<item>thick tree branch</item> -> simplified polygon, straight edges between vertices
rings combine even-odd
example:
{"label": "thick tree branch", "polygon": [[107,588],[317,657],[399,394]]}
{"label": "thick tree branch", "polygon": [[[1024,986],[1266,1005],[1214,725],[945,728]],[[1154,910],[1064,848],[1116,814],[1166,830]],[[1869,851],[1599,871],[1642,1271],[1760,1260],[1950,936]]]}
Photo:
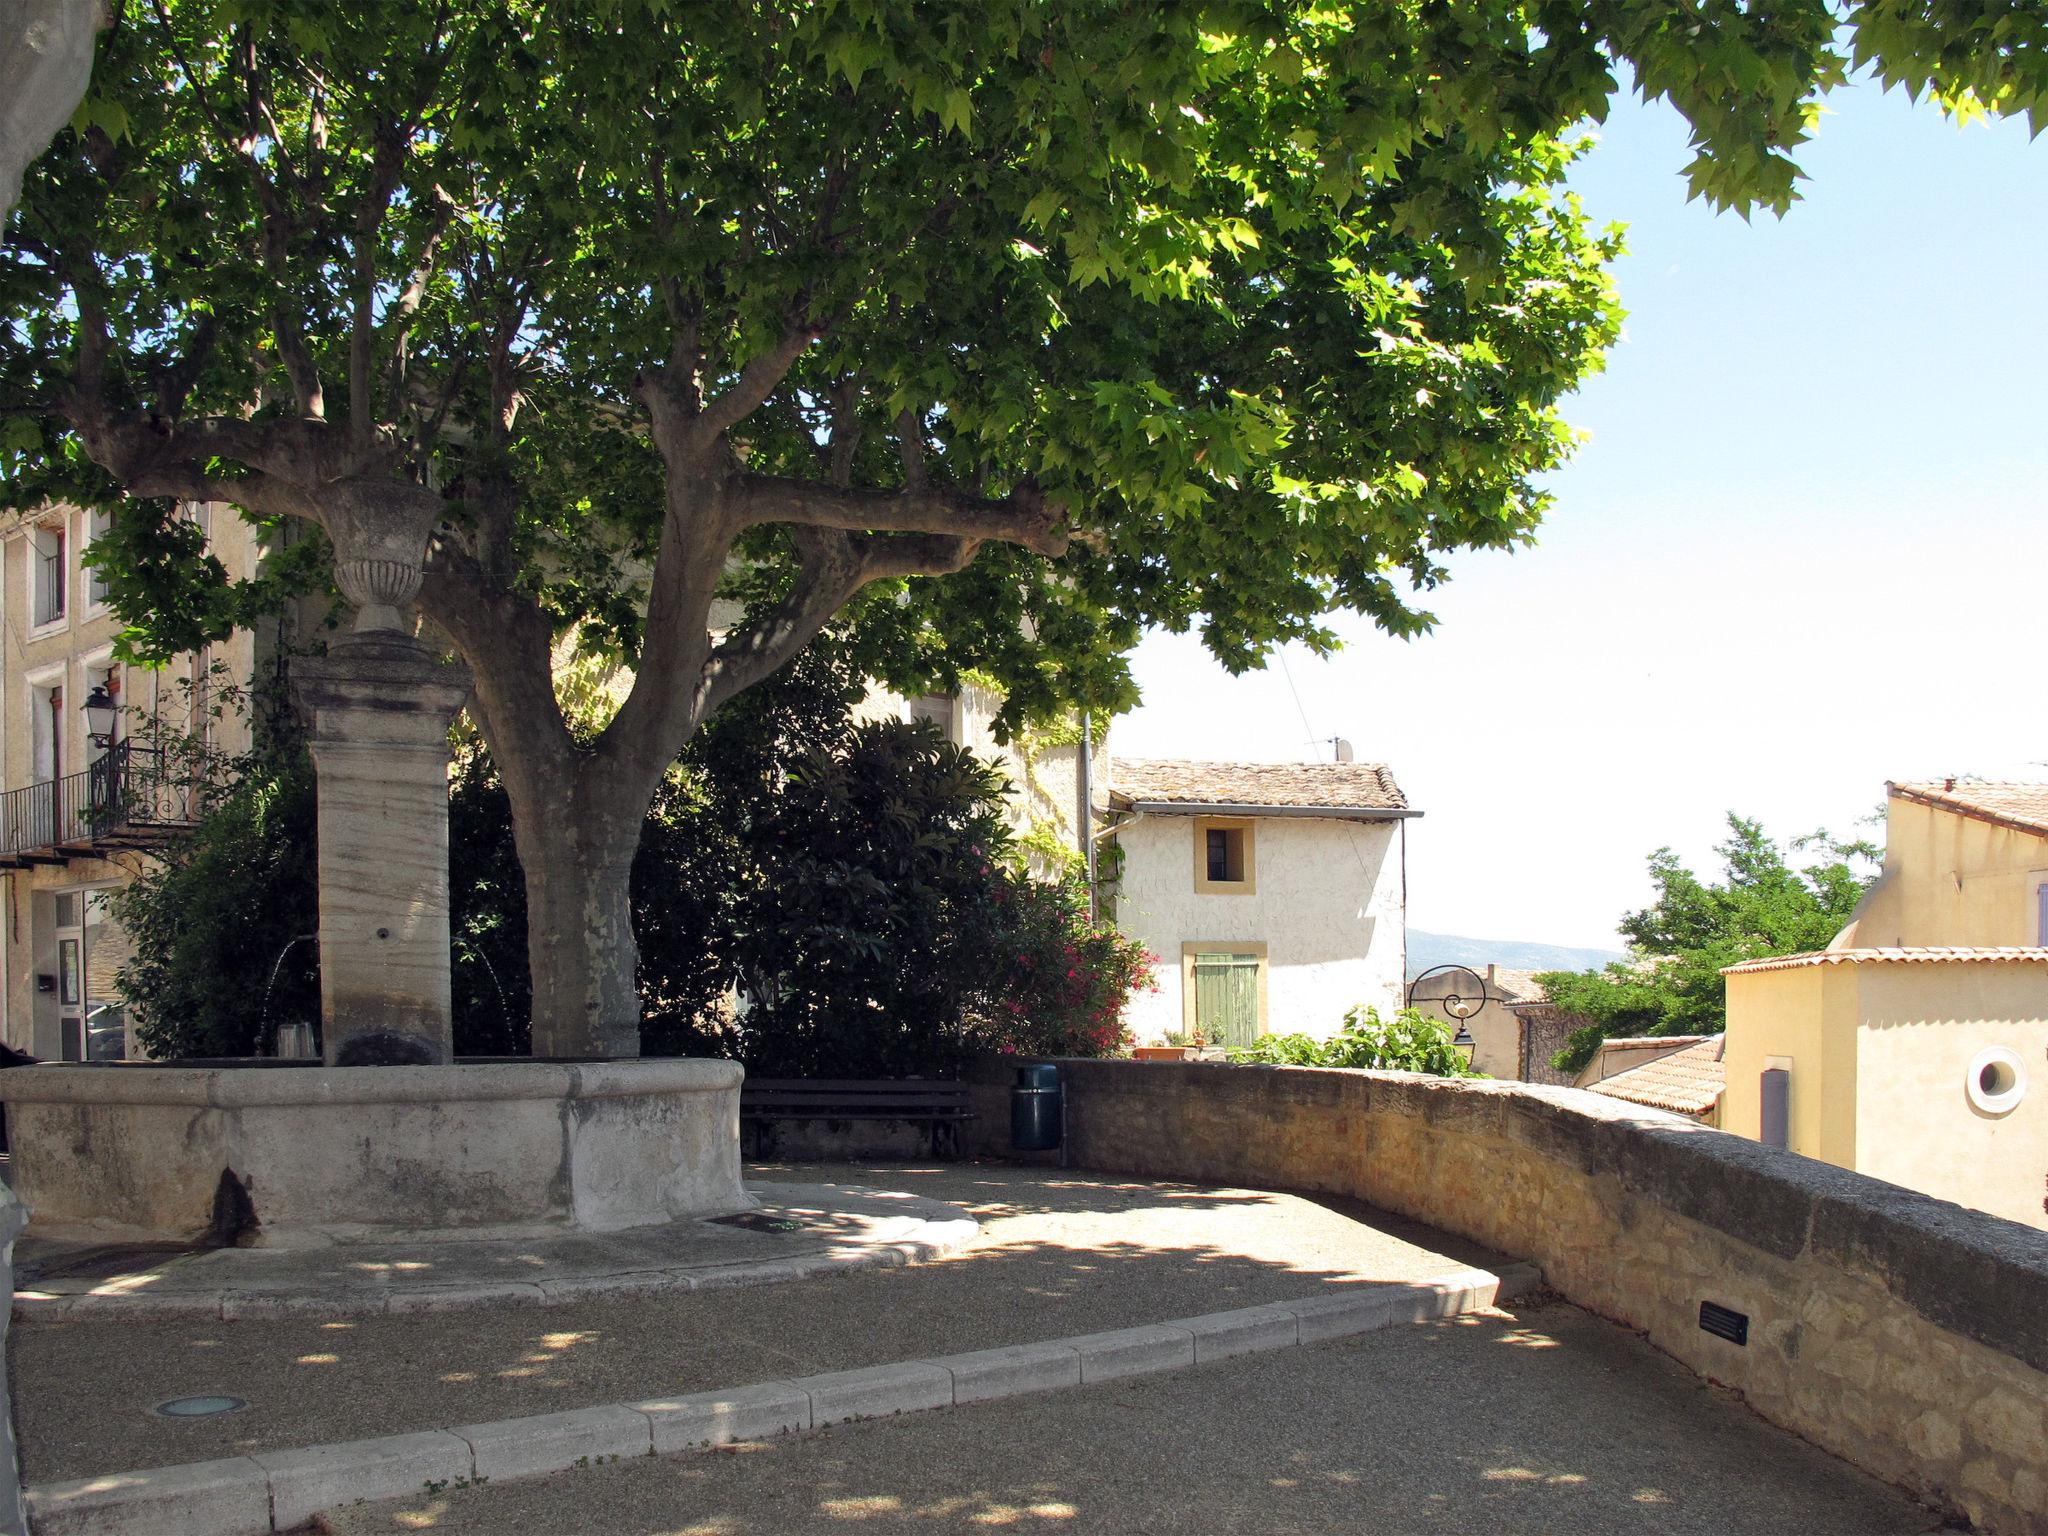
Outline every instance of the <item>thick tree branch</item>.
{"label": "thick tree branch", "polygon": [[837,531],[806,529],[795,534],[802,563],[791,593],[746,628],[734,632],[712,652],[706,666],[701,718],[708,718],[724,703],[773,674],[810,643],[863,586],[875,581],[918,575],[947,575],[969,564],[979,546],[975,541],[940,535],[851,535]]}
{"label": "thick tree branch", "polygon": [[860,390],[857,380],[850,376],[835,383],[831,396],[831,424],[827,453],[828,473],[833,486],[843,488],[850,487],[855,456],[863,433],[858,411]]}
{"label": "thick tree branch", "polygon": [[917,413],[907,407],[898,414],[896,422],[898,453],[903,473],[905,487],[913,491],[923,491],[928,483],[925,465],[923,421]]}
{"label": "thick tree branch", "polygon": [[790,328],[775,346],[751,359],[742,369],[738,379],[722,394],[708,402],[690,425],[691,445],[700,452],[709,449],[722,435],[761,406],[777,388],[810,343],[824,330],[823,325],[804,324]]}
{"label": "thick tree branch", "polygon": [[419,258],[408,281],[387,310],[383,326],[387,338],[386,349],[389,356],[387,394],[395,410],[402,409],[410,351],[409,345],[411,324],[437,269],[436,260],[440,242],[455,211],[453,201],[439,185],[434,188],[435,206]]}
{"label": "thick tree branch", "polygon": [[433,550],[424,573],[418,600],[422,612],[446,634],[471,667],[482,725],[502,776],[531,777],[544,770],[560,771],[575,755],[575,745],[552,689],[552,627],[546,615],[529,599],[492,580],[484,569],[444,541]]}
{"label": "thick tree branch", "polygon": [[378,237],[404,168],[410,132],[404,124],[387,120],[379,125],[373,151],[371,181],[356,215],[352,267],[356,290],[349,351],[349,412],[351,441],[359,450],[368,446],[375,434],[376,414],[371,384],[375,344]]}
{"label": "thick tree branch", "polygon": [[680,752],[701,719],[701,678],[710,647],[709,620],[729,553],[742,526],[729,504],[735,488],[731,478],[681,472],[671,463],[662,536],[650,585],[645,634],[632,688],[616,716],[600,736],[595,748],[610,773],[648,793]]}
{"label": "thick tree branch", "polygon": [[748,474],[743,477],[745,519],[750,524],[783,524],[847,530],[936,534],[977,541],[1000,541],[1016,544],[1053,558],[1064,553],[1071,537],[1063,508],[1048,504],[1035,486],[1023,485],[999,501],[981,498],[947,487],[928,486],[891,491],[847,489],[779,476]]}

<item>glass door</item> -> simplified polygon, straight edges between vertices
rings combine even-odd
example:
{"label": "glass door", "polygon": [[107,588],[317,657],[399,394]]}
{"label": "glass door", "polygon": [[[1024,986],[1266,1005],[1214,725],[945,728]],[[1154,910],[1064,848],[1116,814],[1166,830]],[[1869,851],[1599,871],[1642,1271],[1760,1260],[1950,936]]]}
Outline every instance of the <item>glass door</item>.
{"label": "glass door", "polygon": [[55,933],[57,960],[56,985],[62,1058],[67,1061],[85,1061],[84,934],[81,917],[82,892],[63,892],[55,896]]}
{"label": "glass door", "polygon": [[114,978],[126,954],[125,934],[111,918],[108,890],[59,892],[55,897],[56,988],[62,1058],[67,1061],[114,1061],[127,1057],[125,1003],[114,987]]}
{"label": "glass door", "polygon": [[84,1020],[86,1059],[93,1061],[121,1060],[127,1056],[125,1001],[115,988],[115,977],[128,956],[125,931],[113,920],[110,908],[111,890],[83,892]]}

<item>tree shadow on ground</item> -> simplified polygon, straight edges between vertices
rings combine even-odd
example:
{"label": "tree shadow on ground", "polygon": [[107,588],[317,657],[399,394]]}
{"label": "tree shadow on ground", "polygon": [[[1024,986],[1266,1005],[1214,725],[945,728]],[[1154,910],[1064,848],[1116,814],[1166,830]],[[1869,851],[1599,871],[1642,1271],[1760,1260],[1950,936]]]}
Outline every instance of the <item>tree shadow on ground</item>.
{"label": "tree shadow on ground", "polygon": [[984,1531],[1339,1536],[1635,1532],[1666,1536],[1905,1536],[1938,1528],[1937,1517],[1824,1453],[1768,1426],[1626,1332],[1556,1303],[1515,1317],[1469,1317],[1084,1389],[837,1427],[801,1437],[388,1505],[338,1518],[338,1536],[428,1530],[443,1536],[602,1529],[612,1536],[973,1536]]}
{"label": "tree shadow on ground", "polygon": [[[945,1261],[752,1287],[553,1307],[488,1307],[421,1316],[321,1316],[234,1322],[187,1320],[18,1325],[10,1339],[25,1475],[43,1481],[669,1395],[1059,1337],[1303,1297],[1326,1288],[1422,1279],[1470,1261],[1439,1235],[1373,1212],[1281,1195],[1015,1170],[945,1170],[975,1183],[984,1241]],[[164,1420],[150,1410],[169,1397],[218,1393],[247,1399],[250,1408],[218,1419]],[[848,1180],[939,1194],[892,1168],[848,1170]]]}

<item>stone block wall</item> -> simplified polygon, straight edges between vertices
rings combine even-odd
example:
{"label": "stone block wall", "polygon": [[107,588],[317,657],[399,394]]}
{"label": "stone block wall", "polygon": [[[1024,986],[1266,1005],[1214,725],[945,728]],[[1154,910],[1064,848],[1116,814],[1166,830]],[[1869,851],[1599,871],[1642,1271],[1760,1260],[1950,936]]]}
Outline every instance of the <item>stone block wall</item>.
{"label": "stone block wall", "polygon": [[[1585,1308],[1634,1328],[1708,1379],[1737,1390],[1758,1413],[1886,1480],[1966,1516],[1987,1532],[2048,1536],[2048,1235],[1653,1111],[1565,1088],[1315,1069],[1063,1060],[1071,1160],[1104,1171],[1350,1195],[1540,1264],[1551,1287]],[[980,1151],[1007,1154],[1009,1057],[977,1072]],[[1701,1303],[1715,1302],[1749,1317],[1748,1343],[1739,1346],[1700,1329]]]}

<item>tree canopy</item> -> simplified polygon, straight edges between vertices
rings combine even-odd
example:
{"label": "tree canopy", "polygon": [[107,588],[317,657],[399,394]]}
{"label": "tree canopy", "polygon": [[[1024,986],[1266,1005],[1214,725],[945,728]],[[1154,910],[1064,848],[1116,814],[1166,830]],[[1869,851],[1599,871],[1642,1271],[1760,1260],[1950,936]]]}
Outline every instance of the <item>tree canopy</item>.
{"label": "tree canopy", "polygon": [[[1652,0],[1447,4],[1272,0],[836,0],[674,6],[661,0],[393,0],[321,8],[278,0],[146,0],[109,36],[74,124],[31,169],[0,255],[0,492],[13,502],[131,498],[97,558],[143,657],[184,650],[313,578],[308,555],[234,588],[200,557],[177,500],[223,500],[266,522],[308,521],[353,551],[373,527],[432,550],[418,606],[475,673],[477,714],[512,801],[530,899],[538,1017],[598,1020],[550,1048],[605,1052],[634,1034],[625,868],[661,774],[704,721],[840,617],[867,672],[910,687],[951,686],[971,666],[1007,689],[1006,725],[1075,701],[1106,712],[1132,701],[1123,653],[1146,625],[1199,629],[1224,664],[1242,669],[1286,639],[1327,646],[1333,608],[1412,633],[1447,552],[1529,539],[1573,438],[1558,407],[1617,335],[1616,231],[1592,229],[1562,185],[1579,140],[1629,74],[1694,124],[1693,189],[1721,207],[1785,209],[1819,97],[1856,64],[1961,111],[2036,112],[2048,71],[2047,22],[2024,0],[1795,0],[1767,7]],[[550,687],[556,639],[567,630],[638,669],[618,714],[592,736],[571,730]]]}
{"label": "tree canopy", "polygon": [[[1630,943],[1631,957],[1597,971],[1547,973],[1539,978],[1555,1008],[1585,1019],[1553,1064],[1575,1072],[1591,1060],[1601,1041],[1609,1037],[1720,1033],[1726,1028],[1726,985],[1721,968],[1751,959],[1823,949],[1845,925],[1876,874],[1882,851],[1866,841],[1840,843],[1821,831],[1795,840],[1784,850],[1754,821],[1730,814],[1728,839],[1716,848],[1725,869],[1721,883],[1705,882],[1665,847],[1648,860],[1657,897],[1648,908],[1624,916],[1619,927]],[[1820,857],[1798,868],[1787,857],[1807,849]]]}

